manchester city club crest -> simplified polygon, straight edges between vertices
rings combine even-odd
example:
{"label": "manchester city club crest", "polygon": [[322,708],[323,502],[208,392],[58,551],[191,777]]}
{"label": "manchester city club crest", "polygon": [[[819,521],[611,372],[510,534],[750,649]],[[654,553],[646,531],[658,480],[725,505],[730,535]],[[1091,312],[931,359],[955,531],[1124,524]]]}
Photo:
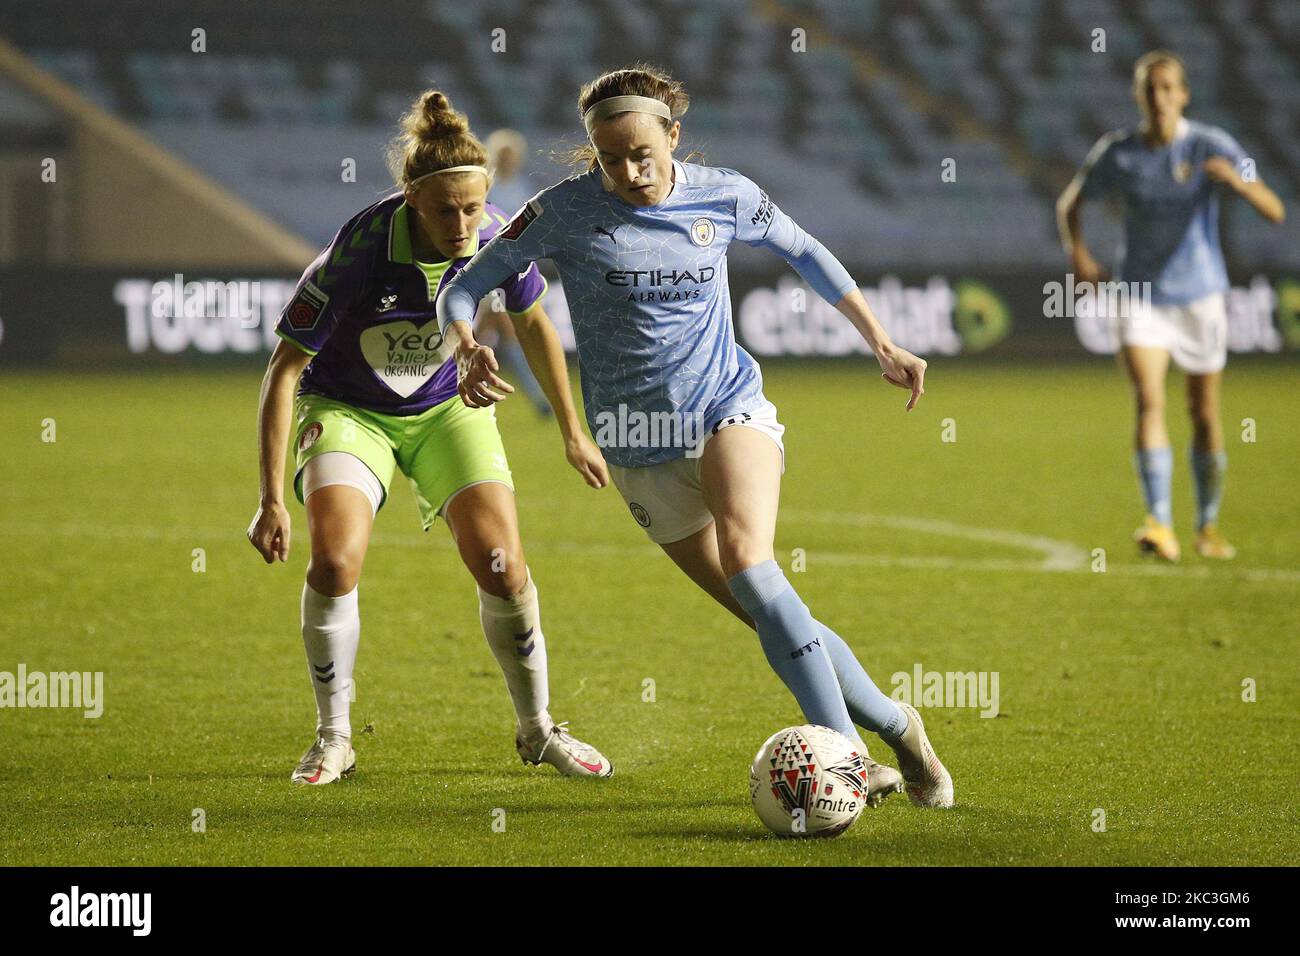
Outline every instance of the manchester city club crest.
{"label": "manchester city club crest", "polygon": [[1173,168],[1173,176],[1176,182],[1180,183],[1185,183],[1190,179],[1191,173],[1191,164],[1186,161],[1182,161],[1175,164]]}
{"label": "manchester city club crest", "polygon": [[705,247],[711,244],[716,234],[715,226],[709,219],[702,217],[695,220],[692,224],[690,232],[691,241],[697,246]]}

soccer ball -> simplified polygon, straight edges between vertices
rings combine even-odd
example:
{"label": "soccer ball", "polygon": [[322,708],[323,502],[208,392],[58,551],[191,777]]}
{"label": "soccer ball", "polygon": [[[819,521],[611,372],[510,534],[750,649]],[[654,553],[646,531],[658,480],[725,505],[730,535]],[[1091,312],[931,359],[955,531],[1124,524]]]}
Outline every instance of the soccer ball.
{"label": "soccer ball", "polygon": [[833,837],[845,831],[856,821],[866,804],[867,772],[864,760],[854,744],[842,734],[824,726],[805,725],[781,729],[764,743],[753,760],[750,771],[750,792],[755,811],[764,824],[778,835],[798,837]]}

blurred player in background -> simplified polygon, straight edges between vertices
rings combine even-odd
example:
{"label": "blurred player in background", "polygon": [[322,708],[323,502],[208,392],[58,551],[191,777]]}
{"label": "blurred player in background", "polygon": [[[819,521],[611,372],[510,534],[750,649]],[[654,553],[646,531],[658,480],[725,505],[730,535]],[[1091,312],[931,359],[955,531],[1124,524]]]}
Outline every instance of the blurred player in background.
{"label": "blurred player in background", "polygon": [[489,167],[493,177],[490,195],[493,203],[507,211],[511,216],[539,191],[540,185],[533,181],[527,168],[528,142],[521,132],[503,127],[489,134],[484,144],[489,156]]}
{"label": "blurred player in background", "polygon": [[[524,164],[527,157],[527,141],[521,133],[511,129],[497,129],[490,134],[485,143],[489,158],[488,166],[492,176],[491,198],[493,203],[511,215],[538,191],[529,180]],[[553,411],[544,393],[520,348],[511,320],[492,297],[481,303],[476,328],[477,340],[493,348],[497,358],[507,369],[538,413],[548,417]]]}
{"label": "blurred player in background", "polygon": [[[301,601],[302,631],[318,713],[316,738],[291,776],[294,783],[326,785],[354,769],[349,709],[360,630],[357,587],[375,516],[384,502],[395,467],[410,479],[426,532],[440,515],[446,519],[466,566],[478,584],[481,623],[516,708],[516,751],[526,763],[550,763],[565,775],[604,777],[614,772],[608,759],[552,721],[548,708],[547,657],[536,590],[520,543],[512,480],[492,410],[468,408],[456,395],[456,362],[438,330],[434,308],[437,289],[507,222],[501,210],[485,201],[490,184],[486,151],[441,92],[425,92],[402,120],[403,132],[389,149],[399,190],[352,218],[304,274],[276,329],[281,338],[263,383],[259,413],[261,505],[247,536],[267,562],[288,559],[291,521],[282,499],[284,452],[291,422],[296,419],[294,491],[306,510],[312,550]],[[500,284],[507,305],[541,364],[542,379],[555,408],[570,462],[594,486],[607,480],[603,458],[579,425],[569,390],[563,351],[541,304],[546,284],[533,264],[524,264]]]}
{"label": "blurred player in background", "polygon": [[[564,281],[577,342],[588,423],[610,462],[610,473],[640,526],[694,582],[756,632],[768,661],[796,698],[808,722],[836,729],[860,746],[868,765],[867,802],[873,805],[904,786],[917,806],[951,806],[953,781],[932,750],[917,711],[882,694],[842,639],[813,617],[774,559],[773,545],[785,451],[775,407],[764,398],[759,366],[734,340],[725,254],[733,239],[770,249],[788,261],[813,288],[847,317],[870,344],[888,382],[910,391],[909,410],[922,394],[925,363],[892,343],[846,270],[824,247],[790,220],[755,184],[737,172],[677,161],[673,158],[689,99],[681,83],[650,67],[607,73],[583,88],[578,101],[588,140],[577,156],[587,171],[541,192],[446,286],[437,301],[440,326],[471,350],[474,307],[485,292],[535,259],[552,258]],[[487,361],[468,362],[460,391],[468,404],[487,406],[507,394]],[[654,417],[679,424],[675,442],[608,433],[611,420],[643,425]],[[870,760],[854,723],[880,734],[898,756],[903,774]]]}
{"label": "blurred player in background", "polygon": [[1083,241],[1080,208],[1084,201],[1115,195],[1123,202],[1125,242],[1119,276],[1123,283],[1150,283],[1150,300],[1133,296],[1117,318],[1123,361],[1134,387],[1137,409],[1135,462],[1148,514],[1134,537],[1142,551],[1172,562],[1181,557],[1173,525],[1171,499],[1173,455],[1165,421],[1165,379],[1170,357],[1185,371],[1194,436],[1190,456],[1197,497],[1197,552],[1207,558],[1231,559],[1236,553],[1217,528],[1226,462],[1220,414],[1221,378],[1227,354],[1225,295],[1229,284],[1219,238],[1219,194],[1224,186],[1244,198],[1265,219],[1279,224],[1285,215],[1282,201],[1256,176],[1240,145],[1225,131],[1183,117],[1191,94],[1183,62],[1174,54],[1160,49],[1141,56],[1134,70],[1134,91],[1144,118],[1141,127],[1110,132],[1099,141],[1058,201],[1058,218],[1063,242],[1077,281],[1095,283],[1105,275]]}

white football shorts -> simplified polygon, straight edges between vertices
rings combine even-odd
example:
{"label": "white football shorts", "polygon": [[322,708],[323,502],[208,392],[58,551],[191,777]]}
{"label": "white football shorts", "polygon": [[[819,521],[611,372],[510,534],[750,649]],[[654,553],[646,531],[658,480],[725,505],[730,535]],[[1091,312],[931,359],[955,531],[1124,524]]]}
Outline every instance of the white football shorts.
{"label": "white football shorts", "polygon": [[611,478],[626,502],[633,517],[655,544],[668,544],[691,536],[714,520],[706,505],[700,481],[700,468],[703,450],[712,436],[725,427],[738,426],[753,428],[770,437],[782,451],[782,474],[784,469],[783,425],[778,422],[775,405],[768,401],[757,409],[725,419],[704,437],[700,447],[701,454],[646,467],[626,468],[609,463]]}
{"label": "white football shorts", "polygon": [[1153,305],[1145,303],[1133,303],[1130,308],[1121,314],[1119,325],[1120,342],[1124,345],[1152,347],[1166,350],[1177,365],[1187,374],[1208,374],[1220,371],[1225,367],[1227,355],[1227,321],[1225,299],[1223,293],[1215,293],[1182,305]]}

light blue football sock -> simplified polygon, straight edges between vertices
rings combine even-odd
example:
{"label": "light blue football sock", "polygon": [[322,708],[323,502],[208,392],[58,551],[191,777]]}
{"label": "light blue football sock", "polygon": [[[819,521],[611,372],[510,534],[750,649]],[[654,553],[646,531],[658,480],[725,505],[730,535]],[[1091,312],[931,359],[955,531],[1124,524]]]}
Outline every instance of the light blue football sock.
{"label": "light blue football sock", "polygon": [[1137,451],[1134,456],[1134,464],[1138,474],[1148,513],[1154,516],[1159,523],[1172,526],[1171,488],[1173,467],[1172,449],[1166,447]]}
{"label": "light blue football sock", "polygon": [[1196,492],[1197,508],[1197,530],[1217,521],[1223,489],[1223,477],[1226,470],[1227,460],[1226,451],[1213,452],[1200,450],[1193,448],[1191,452],[1191,460]]}
{"label": "light blue football sock", "polygon": [[861,740],[849,715],[840,685],[820,628],[775,561],[769,560],[738,573],[728,580],[728,588],[755,623],[760,642],[770,665],[794,696],[808,723],[830,727],[856,742]]}
{"label": "light blue football sock", "polygon": [[823,646],[828,651],[851,719],[858,725],[884,737],[897,738],[906,730],[908,722],[907,714],[896,703],[879,689],[848,646],[838,635],[825,625],[818,621]]}

